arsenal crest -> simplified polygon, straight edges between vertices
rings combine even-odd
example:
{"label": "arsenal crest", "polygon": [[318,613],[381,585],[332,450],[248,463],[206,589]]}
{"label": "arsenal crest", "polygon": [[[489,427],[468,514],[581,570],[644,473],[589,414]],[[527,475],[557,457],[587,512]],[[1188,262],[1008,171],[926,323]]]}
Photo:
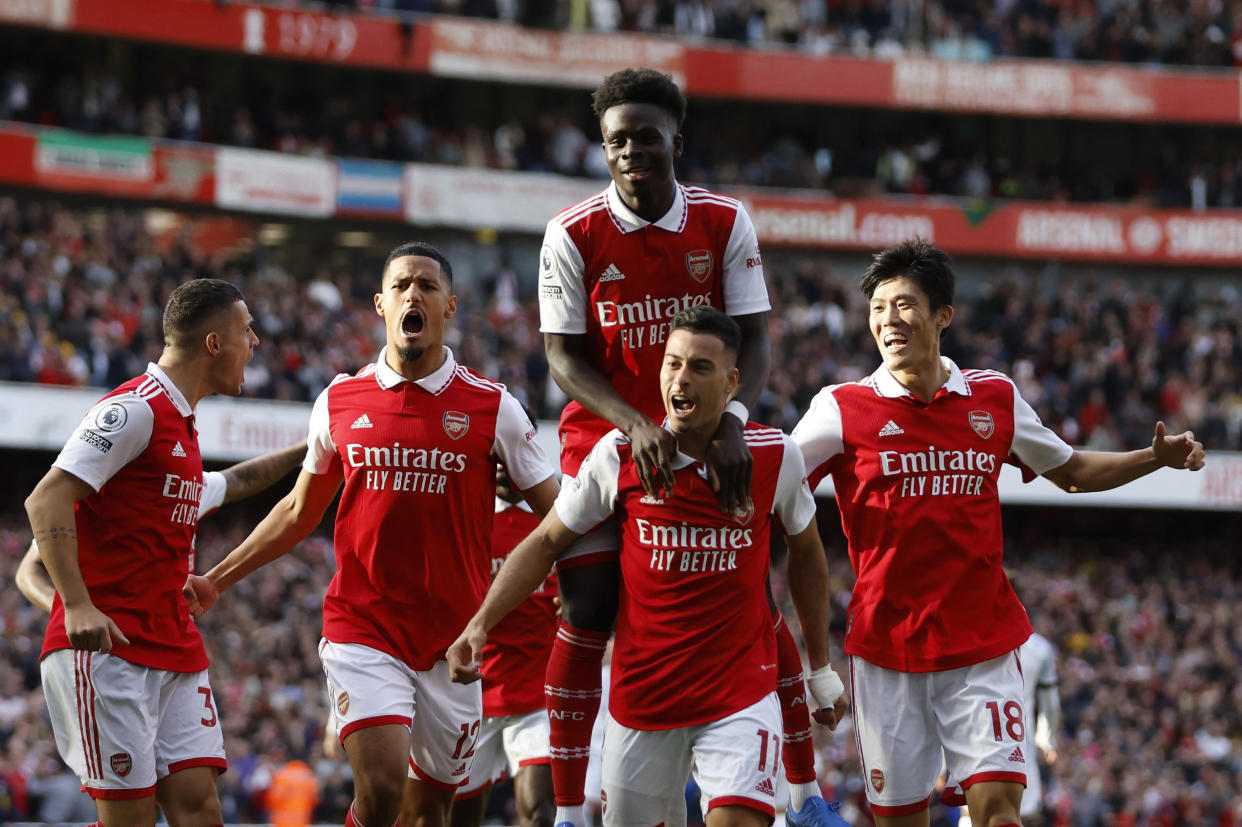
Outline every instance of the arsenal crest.
{"label": "arsenal crest", "polygon": [[969,412],[968,418],[971,426],[978,435],[985,439],[989,438],[994,433],[994,422],[990,412],[976,410]]}
{"label": "arsenal crest", "polygon": [[883,771],[879,769],[872,769],[870,773],[870,780],[874,789],[877,793],[881,793],[883,791],[885,784],[885,779]]}
{"label": "arsenal crest", "polygon": [[470,422],[468,415],[458,412],[450,411],[443,415],[442,423],[445,431],[449,437],[455,440],[459,439],[467,433]]}
{"label": "arsenal crest", "polygon": [[119,777],[123,778],[127,776],[132,768],[132,761],[131,756],[127,753],[116,753],[111,756],[110,761],[111,767],[114,773]]}
{"label": "arsenal crest", "polygon": [[754,513],[753,503],[749,503],[744,507],[739,507],[734,510],[732,515],[736,522],[744,526],[749,523]]}
{"label": "arsenal crest", "polygon": [[342,692],[337,699],[336,705],[338,714],[344,717],[347,713],[350,705],[350,700],[347,692]]}
{"label": "arsenal crest", "polygon": [[711,252],[705,248],[687,252],[685,258],[688,272],[696,281],[701,282],[705,281],[711,273],[713,268],[713,258]]}

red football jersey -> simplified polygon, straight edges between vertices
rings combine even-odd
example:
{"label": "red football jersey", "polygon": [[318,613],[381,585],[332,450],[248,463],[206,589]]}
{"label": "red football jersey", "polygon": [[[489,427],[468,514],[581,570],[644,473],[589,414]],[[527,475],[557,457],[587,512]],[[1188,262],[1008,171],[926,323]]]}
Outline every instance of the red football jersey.
{"label": "red football jersey", "polygon": [[567,482],[555,504],[556,513],[571,530],[583,534],[614,513],[620,526],[622,584],[611,669],[610,714],[625,727],[649,730],[671,729],[719,720],[754,703],[777,689],[775,640],[766,587],[773,517],[793,535],[804,530],[814,516],[815,504],[805,480],[802,456],[790,439],[777,430],[749,423],[744,436],[754,459],[751,510],[741,514],[722,514],[702,465],[679,453],[674,461],[675,495],[661,500],[645,496],[630,456],[630,444],[618,430],[606,436],[583,462],[578,476]]}
{"label": "red football jersey", "polygon": [[[183,395],[156,364],[150,364],[145,374],[128,381],[103,398],[83,419],[53,465],[87,482],[97,491],[75,505],[79,565],[94,606],[115,621],[130,642],[127,646],[115,642],[111,654],[146,667],[178,672],[196,672],[207,668],[208,661],[198,629],[190,617],[182,589],[188,576],[203,487],[203,473],[193,412]],[[41,655],[71,647],[64,628],[64,607],[56,593]]]}
{"label": "red football jersey", "polygon": [[[557,593],[557,577],[552,573],[541,587],[492,629],[482,653],[484,716],[493,717],[528,713],[545,707],[544,682],[547,662],[556,636],[557,622],[555,600]],[[510,505],[497,499],[492,535],[492,570],[493,576],[517,545],[539,525],[540,519],[527,508],[520,505]]]}
{"label": "red football jersey", "polygon": [[305,470],[323,474],[338,462],[345,478],[335,523],[335,553],[338,570],[324,596],[324,637],[332,642],[362,644],[393,655],[415,670],[428,670],[438,661],[478,607],[490,581],[490,541],[497,460],[504,463],[517,489],[526,489],[553,476],[554,469],[534,439],[534,428],[518,402],[501,386],[456,363],[447,348],[443,367],[416,382],[406,381],[381,359],[353,376],[338,377],[320,396],[313,409]]}
{"label": "red football jersey", "polygon": [[[656,381],[671,320],[676,313],[693,306],[709,305],[737,317],[770,309],[754,228],[740,202],[699,188],[678,185],[674,205],[657,223],[644,222],[622,202],[613,183],[603,192],[557,214],[547,225],[541,253],[539,297],[542,333],[586,334],[591,360],[625,400],[658,422],[665,416]],[[562,414],[560,427],[562,471],[572,476],[588,450],[614,426],[571,400]]]}
{"label": "red football jersey", "polygon": [[1002,569],[1002,530],[997,485],[1001,465],[1013,457],[1039,475],[1066,462],[1073,450],[1042,424],[1008,377],[991,371],[961,371],[946,358],[950,378],[929,403],[911,396],[883,366],[865,380],[824,388],[791,434],[804,453],[812,487],[831,473],[857,581],[849,605],[845,651],[885,668],[910,672],[942,671],[978,663],[1017,649],[1032,632],[1029,620]]}

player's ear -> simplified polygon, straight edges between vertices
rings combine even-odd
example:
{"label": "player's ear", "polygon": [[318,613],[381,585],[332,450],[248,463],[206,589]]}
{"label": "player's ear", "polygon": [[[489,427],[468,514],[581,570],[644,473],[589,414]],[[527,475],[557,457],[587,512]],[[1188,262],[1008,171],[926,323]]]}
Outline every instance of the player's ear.
{"label": "player's ear", "polygon": [[457,309],[457,295],[450,295],[446,308],[445,318],[449,319],[454,317]]}
{"label": "player's ear", "polygon": [[673,157],[678,159],[681,155],[684,147],[684,139],[681,133],[678,132],[673,135],[672,143],[673,147]]}
{"label": "player's ear", "polygon": [[382,295],[379,293],[375,293],[373,297],[374,306],[377,313],[380,317],[384,316],[382,304]]}
{"label": "player's ear", "polygon": [[950,305],[946,304],[936,310],[936,322],[938,331],[943,332],[950,324],[954,316],[954,308]]}
{"label": "player's ear", "polygon": [[212,331],[206,335],[204,343],[208,353],[213,356],[217,355],[221,349],[221,340],[218,332]]}

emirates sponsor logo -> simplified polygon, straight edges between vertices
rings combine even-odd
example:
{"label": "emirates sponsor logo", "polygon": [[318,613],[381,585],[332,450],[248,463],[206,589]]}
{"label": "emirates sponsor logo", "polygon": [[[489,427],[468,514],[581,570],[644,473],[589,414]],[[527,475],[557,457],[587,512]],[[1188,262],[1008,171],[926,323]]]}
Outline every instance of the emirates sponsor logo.
{"label": "emirates sponsor logo", "polygon": [[405,447],[399,442],[395,442],[390,446],[371,446],[352,442],[345,445],[345,460],[351,467],[382,468],[411,468],[425,470],[456,472],[464,472],[466,468],[466,454],[446,451],[439,448],[432,449]]}
{"label": "emirates sponsor logo", "polygon": [[989,438],[994,432],[994,421],[992,416],[989,412],[976,410],[969,412],[968,417],[969,423],[974,431],[981,437],[985,439]]}
{"label": "emirates sponsor logo", "polygon": [[125,778],[130,772],[132,768],[132,759],[129,753],[122,752],[113,754],[110,758],[110,764],[113,771],[119,778]]}
{"label": "emirates sponsor logo", "polygon": [[685,259],[688,272],[695,280],[701,283],[705,281],[711,273],[713,268],[713,258],[711,252],[705,249],[698,249],[686,253]]}
{"label": "emirates sponsor logo", "polygon": [[470,420],[468,415],[459,412],[451,411],[444,414],[442,420],[443,427],[448,436],[456,441],[466,435],[470,425]]}
{"label": "emirates sponsor logo", "polygon": [[705,306],[710,304],[710,294],[687,294],[677,297],[653,297],[647,293],[641,301],[621,303],[608,300],[595,302],[596,313],[601,327],[612,327],[668,320],[681,311],[697,306]]}
{"label": "emirates sponsor logo", "polygon": [[906,474],[960,471],[971,471],[987,474],[993,473],[998,467],[997,456],[980,451],[940,450],[931,444],[926,451],[880,451],[879,456],[882,473],[886,476],[894,476]]}
{"label": "emirates sponsor logo", "polygon": [[885,777],[883,771],[880,769],[872,769],[870,772],[870,781],[874,789],[877,793],[881,793],[885,786]]}
{"label": "emirates sponsor logo", "polygon": [[638,530],[639,542],[647,546],[668,549],[742,550],[752,546],[752,530],[747,528],[713,527],[692,525],[683,521],[676,525],[654,523],[642,518],[635,518],[634,523]]}

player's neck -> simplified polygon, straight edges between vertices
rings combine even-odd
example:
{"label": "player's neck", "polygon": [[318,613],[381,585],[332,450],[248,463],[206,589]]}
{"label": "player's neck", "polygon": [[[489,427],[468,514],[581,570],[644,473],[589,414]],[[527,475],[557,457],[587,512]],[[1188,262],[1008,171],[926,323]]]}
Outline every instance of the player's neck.
{"label": "player's neck", "polygon": [[641,219],[653,223],[661,219],[671,208],[675,200],[676,188],[675,180],[670,179],[667,183],[657,189],[629,194],[618,189],[622,201]]}
{"label": "player's neck", "polygon": [[205,370],[189,361],[173,350],[166,348],[156,363],[182,395],[191,409],[196,408],[198,401],[214,392],[209,383],[209,375]]}
{"label": "player's neck", "polygon": [[718,420],[710,429],[689,429],[680,431],[673,428],[673,433],[677,440],[677,451],[695,460],[700,461],[704,460],[706,453],[719,422]]}
{"label": "player's neck", "polygon": [[890,370],[891,375],[907,390],[914,396],[925,401],[930,401],[949,378],[949,372],[944,366],[937,352],[929,360],[897,370]]}
{"label": "player's neck", "polygon": [[397,347],[390,343],[385,352],[385,359],[389,367],[411,382],[427,377],[443,366],[447,358],[447,352],[441,343],[429,345],[417,358],[410,360],[403,359],[400,355]]}

